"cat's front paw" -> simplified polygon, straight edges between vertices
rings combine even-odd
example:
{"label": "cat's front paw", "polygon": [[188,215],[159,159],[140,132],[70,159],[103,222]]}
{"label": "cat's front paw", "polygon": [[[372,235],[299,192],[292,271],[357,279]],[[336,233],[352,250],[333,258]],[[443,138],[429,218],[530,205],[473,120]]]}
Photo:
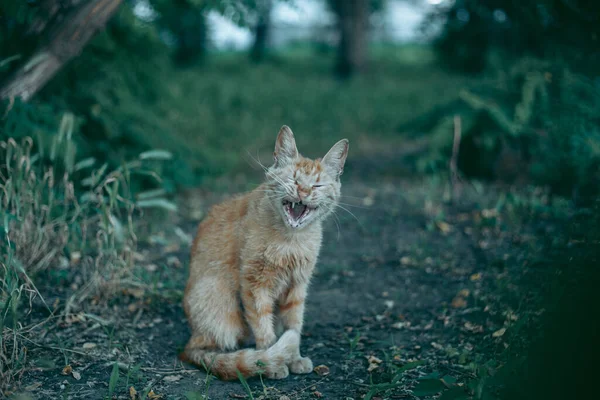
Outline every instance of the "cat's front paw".
{"label": "cat's front paw", "polygon": [[277,339],[276,335],[273,333],[274,334],[263,336],[265,337],[257,338],[256,341],[256,348],[260,350],[267,349],[276,343]]}
{"label": "cat's front paw", "polygon": [[313,371],[313,364],[310,358],[306,357],[302,357],[295,360],[289,364],[289,370],[294,374],[307,374]]}
{"label": "cat's front paw", "polygon": [[276,365],[270,368],[265,372],[265,376],[270,379],[283,379],[288,377],[290,372],[288,367],[284,364],[280,365]]}

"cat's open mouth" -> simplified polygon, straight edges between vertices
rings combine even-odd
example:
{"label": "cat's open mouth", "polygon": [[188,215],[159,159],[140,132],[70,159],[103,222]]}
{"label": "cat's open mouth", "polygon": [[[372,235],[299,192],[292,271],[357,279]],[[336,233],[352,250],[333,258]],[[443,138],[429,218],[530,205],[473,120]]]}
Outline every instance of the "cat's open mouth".
{"label": "cat's open mouth", "polygon": [[301,202],[291,202],[284,199],[283,204],[284,211],[288,219],[288,221],[292,227],[297,227],[301,225],[306,219],[312,211],[316,210],[316,207],[311,207]]}

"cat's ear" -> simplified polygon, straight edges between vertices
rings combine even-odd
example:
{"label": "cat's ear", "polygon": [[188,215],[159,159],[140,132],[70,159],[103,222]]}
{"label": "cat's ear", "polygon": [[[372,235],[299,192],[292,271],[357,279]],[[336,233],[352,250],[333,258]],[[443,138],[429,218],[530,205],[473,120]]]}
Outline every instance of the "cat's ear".
{"label": "cat's ear", "polygon": [[322,163],[329,172],[338,178],[341,174],[342,175],[345,162],[347,157],[349,146],[349,141],[346,139],[342,139],[335,144],[322,159]]}
{"label": "cat's ear", "polygon": [[285,165],[291,162],[298,156],[298,152],[295,141],[294,136],[291,130],[288,126],[284,125],[281,128],[278,134],[275,146],[274,157],[275,165]]}

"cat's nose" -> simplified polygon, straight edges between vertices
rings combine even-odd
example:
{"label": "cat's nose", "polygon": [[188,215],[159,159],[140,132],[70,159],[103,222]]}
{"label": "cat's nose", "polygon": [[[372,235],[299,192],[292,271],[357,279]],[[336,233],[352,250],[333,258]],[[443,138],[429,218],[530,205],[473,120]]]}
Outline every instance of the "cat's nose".
{"label": "cat's nose", "polygon": [[303,201],[309,196],[311,192],[310,189],[306,189],[304,188],[298,187],[298,194],[301,200],[302,201]]}

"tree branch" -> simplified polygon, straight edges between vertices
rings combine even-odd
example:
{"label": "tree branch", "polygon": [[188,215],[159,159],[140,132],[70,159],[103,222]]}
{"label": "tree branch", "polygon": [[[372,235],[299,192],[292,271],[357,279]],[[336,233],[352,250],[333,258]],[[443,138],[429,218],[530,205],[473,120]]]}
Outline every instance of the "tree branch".
{"label": "tree branch", "polygon": [[[72,1],[76,6],[66,12],[64,18],[57,18],[56,25],[44,29],[44,33],[49,39],[46,44],[39,48],[23,66],[16,71],[0,89],[0,99],[20,97],[23,101],[27,101],[47,83],[67,62],[78,55],[95,33],[104,27],[106,23],[118,8],[123,0],[90,0],[85,2]],[[55,11],[50,18],[56,18],[56,8],[51,8]]]}

